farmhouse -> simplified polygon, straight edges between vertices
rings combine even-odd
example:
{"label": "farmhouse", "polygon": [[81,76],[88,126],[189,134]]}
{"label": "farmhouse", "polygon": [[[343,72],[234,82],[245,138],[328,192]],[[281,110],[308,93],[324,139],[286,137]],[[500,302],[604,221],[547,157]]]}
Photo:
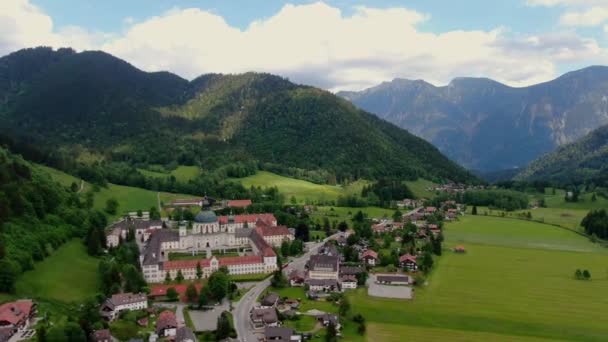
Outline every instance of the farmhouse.
{"label": "farmhouse", "polygon": [[275,308],[254,308],[251,312],[250,317],[254,327],[259,328],[267,326],[277,326],[279,322],[278,316]]}
{"label": "farmhouse", "polygon": [[378,260],[378,253],[370,249],[369,249],[362,253],[361,258],[368,266],[375,266]]}
{"label": "farmhouse", "polygon": [[[277,267],[276,255],[272,248],[273,244],[279,246],[284,240],[294,240],[293,236],[285,226],[277,226],[276,218],[271,214],[234,215],[217,217],[211,210],[201,210],[195,217],[191,230],[185,225],[179,226],[179,232],[163,229],[156,231],[151,235],[147,245],[140,258],[145,280],[151,283],[163,281],[167,271],[173,279],[180,270],[186,279],[195,279],[197,264],[202,268],[203,276],[207,277],[222,266],[226,266],[231,274],[242,274],[265,273],[274,271]],[[194,254],[204,251],[209,255],[212,250],[235,248],[251,248],[255,255],[217,258],[213,257],[199,260],[175,261],[167,261],[168,253],[175,252],[190,252]]]}
{"label": "farmhouse", "polygon": [[142,310],[148,308],[147,298],[144,293],[132,294],[134,293],[122,293],[118,294],[114,294],[103,303],[100,310],[101,316],[110,321],[114,320],[121,311],[125,311]]}
{"label": "farmhouse", "polygon": [[19,300],[14,302],[10,302],[0,305],[0,339],[5,338],[7,340],[16,333],[29,327],[30,322],[36,314],[36,304],[29,300]]}
{"label": "farmhouse", "polygon": [[285,342],[298,342],[302,340],[301,335],[297,335],[292,328],[284,327],[266,327],[264,331],[264,341]]}
{"label": "farmhouse", "polygon": [[175,336],[177,332],[177,322],[175,314],[172,311],[166,310],[161,312],[158,318],[156,325],[156,332],[159,336],[164,337]]}
{"label": "farmhouse", "polygon": [[416,256],[414,256],[409,254],[405,254],[400,257],[399,260],[400,267],[401,267],[405,269],[410,272],[414,272],[418,270],[417,260]]}

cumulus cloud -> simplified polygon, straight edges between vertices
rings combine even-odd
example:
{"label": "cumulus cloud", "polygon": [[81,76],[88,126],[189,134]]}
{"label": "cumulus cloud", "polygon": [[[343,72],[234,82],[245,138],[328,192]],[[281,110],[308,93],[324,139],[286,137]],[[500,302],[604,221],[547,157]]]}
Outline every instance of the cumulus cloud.
{"label": "cumulus cloud", "polygon": [[608,19],[608,6],[604,7],[595,6],[583,11],[577,11],[567,12],[560,17],[560,24],[567,26],[588,26],[586,27],[596,26],[600,25]]}
{"label": "cumulus cloud", "polygon": [[[254,21],[244,29],[233,27],[217,14],[196,8],[176,8],[157,16],[128,23],[124,32],[113,35],[94,33],[74,27],[54,31],[51,18],[23,0],[12,2],[22,6],[8,14],[12,18],[18,15],[29,15],[17,29],[0,27],[0,51],[9,51],[20,47],[44,44],[54,46],[68,45],[80,49],[98,48],[118,56],[147,71],[168,70],[189,78],[210,72],[235,73],[250,71],[265,71],[288,77],[294,81],[313,85],[332,90],[364,88],[396,77],[425,79],[436,84],[445,84],[456,76],[485,76],[516,86],[545,81],[556,76],[556,63],[598,58],[602,55],[602,50],[593,39],[584,39],[573,33],[565,33],[508,38],[508,31],[500,27],[490,30],[458,30],[439,33],[423,32],[417,26],[432,19],[429,15],[404,8],[379,9],[361,6],[354,9],[353,14],[346,15],[339,9],[322,2],[303,5],[287,5],[270,17]],[[4,41],[11,37],[5,32],[22,32],[27,39],[17,39],[10,45]]]}
{"label": "cumulus cloud", "polygon": [[543,6],[547,7],[562,6],[583,6],[604,5],[608,5],[608,0],[527,0],[526,3],[529,6]]}

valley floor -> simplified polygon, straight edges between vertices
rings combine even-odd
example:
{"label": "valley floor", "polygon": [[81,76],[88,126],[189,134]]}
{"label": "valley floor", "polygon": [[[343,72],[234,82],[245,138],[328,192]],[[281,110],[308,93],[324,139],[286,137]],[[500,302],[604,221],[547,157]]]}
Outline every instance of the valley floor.
{"label": "valley floor", "polygon": [[[553,226],[533,222],[478,216],[468,216],[455,223],[447,224],[444,252],[428,281],[428,286],[416,289],[416,298],[412,301],[389,300],[369,297],[364,288],[350,294],[353,311],[363,314],[368,323],[367,341],[401,341],[405,338],[414,341],[445,340],[468,341],[508,341],[515,340],[534,341],[542,339],[600,341],[608,335],[608,318],[601,314],[608,305],[608,298],[603,295],[608,287],[608,249],[592,244],[584,237]],[[589,269],[593,278],[589,281],[574,280],[574,270]],[[458,244],[463,244],[468,251],[464,254],[456,254],[448,250]]]}

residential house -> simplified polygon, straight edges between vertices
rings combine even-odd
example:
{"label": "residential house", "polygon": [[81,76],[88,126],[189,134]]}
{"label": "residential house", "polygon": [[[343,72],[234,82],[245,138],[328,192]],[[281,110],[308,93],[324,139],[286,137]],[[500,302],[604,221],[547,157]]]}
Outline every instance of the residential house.
{"label": "residential house", "polygon": [[267,308],[274,307],[276,306],[279,299],[279,295],[276,293],[272,292],[268,294],[261,300],[261,304],[262,308]]}
{"label": "residential house", "polygon": [[416,272],[418,269],[417,261],[417,257],[409,254],[405,254],[405,255],[400,256],[399,260],[400,266],[410,272]]}
{"label": "residential house", "polygon": [[295,269],[290,272],[290,273],[288,278],[291,286],[293,287],[304,286],[305,276],[304,272],[303,272],[299,270]]}
{"label": "residential house", "polygon": [[193,331],[188,327],[183,326],[177,329],[174,342],[198,342],[198,341]]}
{"label": "residential house", "polygon": [[376,265],[378,261],[378,253],[370,249],[369,249],[362,253],[361,258],[365,264],[372,267]]}
{"label": "residential house", "polygon": [[336,328],[339,331],[341,327],[338,316],[334,314],[323,314],[317,316],[317,320],[324,326],[328,326],[332,323]]}
{"label": "residential house", "polygon": [[119,294],[114,294],[103,303],[100,310],[101,315],[108,320],[111,321],[115,319],[121,311],[125,311],[142,310],[148,308],[148,304],[146,294],[142,293],[135,294],[131,293],[121,293]]}
{"label": "residential house", "polygon": [[352,275],[343,275],[340,280],[342,282],[340,283],[342,291],[344,291],[350,289],[356,289],[357,287],[357,280],[356,276]]}
{"label": "residential house", "polygon": [[156,327],[156,333],[161,337],[176,336],[177,330],[177,322],[175,314],[172,311],[166,310],[161,312],[157,320]]}
{"label": "residential house", "polygon": [[10,302],[0,305],[0,336],[7,337],[6,341],[12,336],[17,333],[28,328],[31,320],[32,320],[36,313],[36,304],[29,300],[17,300],[19,301]]}
{"label": "residential house", "polygon": [[95,330],[92,334],[92,338],[94,342],[113,342],[113,340],[109,329],[104,329],[100,330]]}
{"label": "residential house", "polygon": [[308,287],[310,291],[317,292],[330,292],[337,291],[339,287],[338,286],[338,281],[334,279],[317,279],[309,278],[305,280],[305,283]]}
{"label": "residential house", "polygon": [[275,308],[274,307],[270,308],[255,308],[251,310],[250,316],[252,323],[255,328],[258,328],[270,326],[278,326],[279,322],[278,316]]}
{"label": "residential house", "polygon": [[301,335],[297,335],[292,328],[284,327],[266,327],[264,331],[264,341],[288,342],[297,342],[302,341]]}

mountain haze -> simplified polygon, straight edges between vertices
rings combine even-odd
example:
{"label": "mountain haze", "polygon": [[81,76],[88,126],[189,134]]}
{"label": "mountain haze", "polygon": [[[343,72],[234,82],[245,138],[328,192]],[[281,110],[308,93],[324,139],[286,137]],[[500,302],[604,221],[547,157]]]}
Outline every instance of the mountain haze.
{"label": "mountain haze", "polygon": [[359,107],[430,141],[449,157],[470,169],[489,171],[521,167],[542,154],[552,151],[558,146],[574,141],[600,126],[608,122],[608,67],[594,66],[566,74],[552,81],[522,88],[514,88],[486,78],[456,78],[446,86],[437,87],[424,81],[398,79],[358,92],[341,92],[337,94],[349,100]]}
{"label": "mountain haze", "polygon": [[167,72],[146,73],[106,53],[95,51],[77,53],[69,49],[36,48],[18,51],[0,59],[0,127],[7,139],[34,145],[62,158],[74,158],[82,162],[124,162],[132,164],[199,164],[205,169],[215,169],[230,163],[257,162],[274,170],[300,169],[304,172],[314,172],[339,180],[396,176],[411,179],[418,177],[464,181],[475,180],[474,176],[446,158],[431,144],[387,122],[356,108],[348,102],[326,91],[292,83],[285,79],[269,74],[248,73],[237,75],[208,74],[189,81]]}

